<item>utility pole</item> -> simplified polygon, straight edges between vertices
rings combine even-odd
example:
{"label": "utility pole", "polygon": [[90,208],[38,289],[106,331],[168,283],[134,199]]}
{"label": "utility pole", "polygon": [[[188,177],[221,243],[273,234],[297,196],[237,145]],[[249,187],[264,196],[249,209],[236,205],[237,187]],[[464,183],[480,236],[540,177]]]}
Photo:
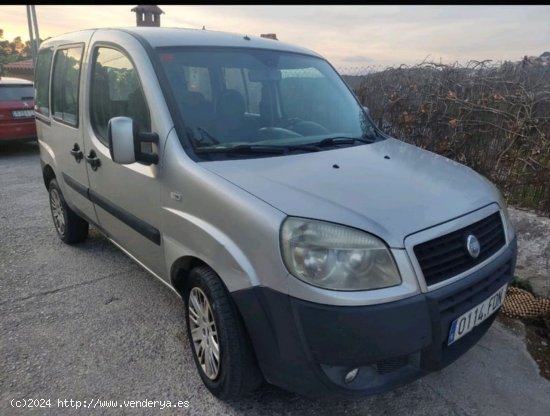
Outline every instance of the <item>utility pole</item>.
{"label": "utility pole", "polygon": [[38,27],[36,10],[35,9],[35,5],[31,5],[32,14],[35,39],[36,48],[36,52],[37,54],[40,46],[40,39]]}
{"label": "utility pole", "polygon": [[40,39],[39,35],[37,19],[35,7],[34,5],[27,5],[26,8],[29,34],[31,45],[31,49],[33,64],[34,67],[36,67],[36,63],[37,55],[40,44]]}
{"label": "utility pole", "polygon": [[33,36],[33,30],[30,5],[26,5],[27,19],[29,34],[29,36],[31,44],[31,50],[33,62],[33,67],[36,63],[36,55],[35,44]]}

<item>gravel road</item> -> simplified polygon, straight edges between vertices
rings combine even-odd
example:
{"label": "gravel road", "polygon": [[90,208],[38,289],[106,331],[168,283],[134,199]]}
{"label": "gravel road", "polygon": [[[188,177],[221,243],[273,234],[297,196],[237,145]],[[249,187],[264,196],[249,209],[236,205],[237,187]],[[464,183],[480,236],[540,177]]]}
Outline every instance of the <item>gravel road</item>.
{"label": "gravel road", "polygon": [[[75,246],[64,245],[57,237],[50,216],[47,194],[41,178],[38,149],[35,143],[0,147],[0,415],[124,414],[133,415],[199,414],[204,415],[398,415],[547,415],[550,408],[550,383],[539,376],[537,367],[525,349],[520,328],[515,332],[497,321],[478,345],[449,367],[390,393],[354,401],[309,400],[274,387],[266,386],[252,396],[235,403],[223,403],[211,396],[201,382],[194,365],[186,337],[182,302],[171,291],[133,262],[94,229],[85,243]],[[58,408],[57,399],[77,400],[81,402],[133,400],[188,401],[188,407],[177,409],[142,408],[92,409]],[[51,399],[51,408],[29,409],[11,407],[11,399]]]}

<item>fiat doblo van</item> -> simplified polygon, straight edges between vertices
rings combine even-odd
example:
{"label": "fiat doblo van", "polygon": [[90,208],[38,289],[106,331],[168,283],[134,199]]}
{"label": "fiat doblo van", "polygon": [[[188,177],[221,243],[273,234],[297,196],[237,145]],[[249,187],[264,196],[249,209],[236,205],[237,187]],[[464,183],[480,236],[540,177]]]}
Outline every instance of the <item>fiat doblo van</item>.
{"label": "fiat doblo van", "polygon": [[516,240],[501,193],[489,181],[468,167],[383,134],[333,67],[315,52],[271,39],[201,30],[157,28],[83,30],[49,39],[40,48],[35,76],[36,98],[35,109],[44,182],[48,190],[53,222],[60,238],[68,244],[82,242],[91,223],[115,245],[180,295],[185,303],[188,340],[198,372],[210,392],[223,399],[235,398],[252,391],[264,381],[307,396],[361,396],[393,389],[454,361],[480,339],[494,320],[515,267]]}

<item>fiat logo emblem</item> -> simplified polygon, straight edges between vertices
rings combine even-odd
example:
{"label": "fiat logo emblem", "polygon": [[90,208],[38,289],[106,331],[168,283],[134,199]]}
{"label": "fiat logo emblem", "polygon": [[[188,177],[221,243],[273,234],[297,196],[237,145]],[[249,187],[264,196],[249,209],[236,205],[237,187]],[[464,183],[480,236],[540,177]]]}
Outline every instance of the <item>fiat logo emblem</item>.
{"label": "fiat logo emblem", "polygon": [[479,256],[481,248],[480,245],[479,240],[472,234],[467,237],[466,242],[466,247],[468,252],[473,259],[477,258]]}

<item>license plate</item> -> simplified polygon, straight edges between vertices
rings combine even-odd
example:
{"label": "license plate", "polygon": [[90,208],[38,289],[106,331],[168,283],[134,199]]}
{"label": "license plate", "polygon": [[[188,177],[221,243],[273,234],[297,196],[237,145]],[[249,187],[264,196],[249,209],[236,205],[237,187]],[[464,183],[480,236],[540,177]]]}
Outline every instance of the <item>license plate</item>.
{"label": "license plate", "polygon": [[453,321],[449,332],[448,345],[450,345],[474,329],[474,327],[480,324],[497,311],[503,302],[506,293],[507,285],[504,285],[497,291],[490,296],[488,298]]}
{"label": "license plate", "polygon": [[16,111],[12,111],[12,116],[15,118],[29,118],[34,117],[34,111],[32,110],[14,110]]}

